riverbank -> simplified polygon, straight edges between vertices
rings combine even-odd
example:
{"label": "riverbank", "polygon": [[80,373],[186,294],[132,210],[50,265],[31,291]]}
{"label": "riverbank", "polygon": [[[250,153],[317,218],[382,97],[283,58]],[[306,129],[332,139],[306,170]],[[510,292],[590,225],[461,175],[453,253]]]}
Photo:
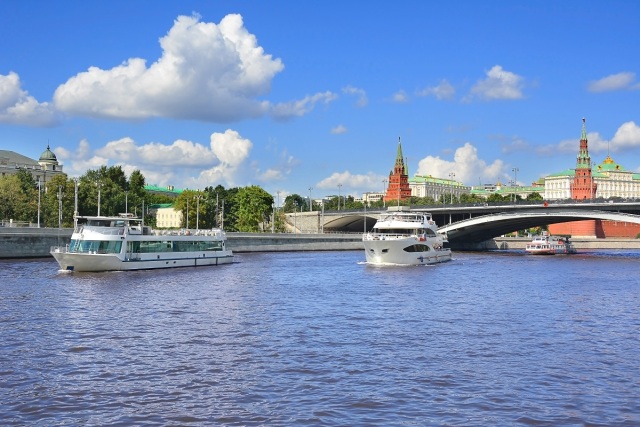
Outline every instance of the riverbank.
{"label": "riverbank", "polygon": [[[303,234],[270,233],[247,233],[227,232],[228,245],[235,253],[266,252],[319,251],[361,250],[363,247],[360,233]],[[63,245],[69,242],[73,229],[1,227],[0,232],[0,259],[19,258],[31,258],[48,257],[51,246]],[[586,249],[640,249],[640,239],[634,239],[612,238],[602,239],[582,237],[575,237],[572,241],[577,250]],[[452,249],[460,251],[515,250],[523,250],[531,238],[523,238],[504,237],[493,239],[471,247],[456,247],[452,244]]]}

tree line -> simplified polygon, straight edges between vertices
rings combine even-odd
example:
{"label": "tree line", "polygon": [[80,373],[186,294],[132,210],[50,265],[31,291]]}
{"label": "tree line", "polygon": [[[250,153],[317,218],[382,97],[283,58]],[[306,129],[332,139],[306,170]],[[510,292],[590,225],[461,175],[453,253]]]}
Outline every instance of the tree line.
{"label": "tree line", "polygon": [[[113,216],[123,213],[131,213],[137,216],[144,216],[144,223],[156,227],[155,206],[161,204],[173,204],[174,209],[182,213],[182,228],[204,228],[223,227],[227,230],[247,232],[269,231],[286,232],[285,214],[314,210],[364,210],[364,202],[355,200],[353,196],[331,196],[324,198],[321,206],[309,197],[293,194],[287,195],[281,208],[276,208],[273,196],[258,186],[226,188],[220,185],[199,190],[185,190],[176,197],[145,191],[145,178],[139,170],[134,170],[128,177],[120,166],[103,166],[95,170],[90,170],[77,179],[71,179],[63,174],[56,175],[45,183],[38,183],[27,169],[20,169],[17,174],[0,177],[0,218],[39,224],[44,227],[72,227],[74,222],[75,195],[77,184],[78,216]],[[367,203],[367,208],[382,208],[389,205],[418,206],[440,205],[451,203],[475,203],[512,201],[513,194],[503,196],[494,193],[487,199],[471,194],[443,194],[437,201],[431,197],[412,197],[399,201],[378,201]],[[543,200],[539,193],[531,193],[526,200]],[[523,199],[515,195],[516,201]]]}

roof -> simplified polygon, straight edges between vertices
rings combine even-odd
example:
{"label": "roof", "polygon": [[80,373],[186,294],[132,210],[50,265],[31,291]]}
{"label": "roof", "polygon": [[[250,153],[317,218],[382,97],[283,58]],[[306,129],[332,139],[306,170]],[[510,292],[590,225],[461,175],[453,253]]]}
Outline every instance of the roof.
{"label": "roof", "polygon": [[626,169],[619,164],[617,163],[608,155],[604,161],[600,164],[597,166],[597,170],[600,171],[610,171],[623,172],[627,172]]}
{"label": "roof", "polygon": [[182,189],[176,189],[172,187],[163,187],[155,185],[145,185],[145,190],[151,192],[161,193],[168,194],[176,196],[180,195],[183,191]]}
{"label": "roof", "polygon": [[46,150],[42,153],[39,159],[39,161],[48,161],[57,162],[57,158],[55,154],[51,151],[49,145],[48,145]]}
{"label": "roof", "polygon": [[25,156],[9,150],[0,150],[0,164],[13,165],[18,165],[39,166],[38,162],[32,159]]}

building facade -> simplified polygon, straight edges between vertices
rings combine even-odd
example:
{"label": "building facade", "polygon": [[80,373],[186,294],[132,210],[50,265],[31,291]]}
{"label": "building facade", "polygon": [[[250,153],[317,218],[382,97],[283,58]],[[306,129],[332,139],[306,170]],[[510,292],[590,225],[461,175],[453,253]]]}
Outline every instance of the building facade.
{"label": "building facade", "polygon": [[29,158],[13,151],[7,150],[0,150],[0,176],[5,176],[15,174],[21,169],[26,170],[31,173],[35,181],[39,181],[43,185],[51,180],[55,175],[64,174],[63,169],[63,165],[59,164],[56,155],[51,151],[49,145],[37,161]]}

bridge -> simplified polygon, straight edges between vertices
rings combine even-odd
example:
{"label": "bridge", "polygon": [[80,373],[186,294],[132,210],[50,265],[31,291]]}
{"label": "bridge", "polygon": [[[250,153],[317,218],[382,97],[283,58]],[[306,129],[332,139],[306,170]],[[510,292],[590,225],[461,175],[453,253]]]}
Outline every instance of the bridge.
{"label": "bridge", "polygon": [[[610,203],[606,202],[565,202],[559,203],[542,203],[497,204],[434,206],[411,207],[412,210],[425,210],[431,213],[441,231],[447,232],[452,248],[469,249],[479,247],[483,242],[508,233],[533,227],[565,222],[592,219],[597,219],[640,224],[640,201]],[[387,211],[379,210],[339,211],[322,212],[318,211],[287,214],[288,221],[292,232],[305,233],[349,232],[360,233],[371,230],[380,214]]]}

